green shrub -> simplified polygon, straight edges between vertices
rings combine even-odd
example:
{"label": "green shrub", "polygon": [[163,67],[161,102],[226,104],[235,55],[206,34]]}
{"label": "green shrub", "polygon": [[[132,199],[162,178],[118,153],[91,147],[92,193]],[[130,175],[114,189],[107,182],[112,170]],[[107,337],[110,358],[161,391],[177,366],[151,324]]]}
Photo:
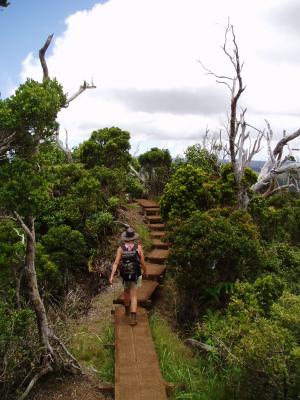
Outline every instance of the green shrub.
{"label": "green shrub", "polygon": [[50,258],[54,263],[60,267],[62,271],[69,269],[76,269],[76,266],[80,266],[85,261],[86,247],[85,241],[83,236],[80,232],[76,230],[72,230],[69,226],[61,225],[54,228],[49,229],[46,235],[43,236],[41,242]]}
{"label": "green shrub", "polygon": [[270,198],[255,197],[250,203],[248,209],[260,230],[262,238],[268,242],[285,242],[294,245],[298,245],[300,238],[300,200],[296,194],[278,194],[268,197]]}
{"label": "green shrub", "polygon": [[181,315],[188,319],[199,315],[205,304],[215,303],[216,299],[221,300],[232,288],[231,284],[238,279],[255,279],[262,270],[264,266],[262,259],[262,250],[257,233],[249,215],[244,212],[244,222],[239,210],[239,217],[234,218],[234,214],[229,218],[212,215],[208,212],[196,212],[173,232],[170,238],[173,244],[172,251],[168,261],[173,265],[172,269],[181,295],[180,302],[182,306]]}
{"label": "green shrub", "polygon": [[292,246],[286,243],[276,243],[276,242],[266,248],[266,268],[271,272],[276,274],[286,281],[290,290],[291,291],[297,294],[300,294],[300,251],[298,247]]}
{"label": "green shrub", "polygon": [[210,181],[209,175],[200,167],[188,164],[178,168],[166,185],[162,196],[160,200],[160,208],[163,219],[167,220],[174,217],[187,218],[190,216],[193,211],[201,210],[205,210],[218,204],[217,193],[214,189],[214,185]]}
{"label": "green shrub", "polygon": [[0,390],[0,397],[4,399],[15,399],[16,389],[31,370],[33,365],[38,364],[39,347],[40,347],[35,319],[32,311],[28,309],[15,309],[13,304],[0,300],[0,369],[1,373]]}

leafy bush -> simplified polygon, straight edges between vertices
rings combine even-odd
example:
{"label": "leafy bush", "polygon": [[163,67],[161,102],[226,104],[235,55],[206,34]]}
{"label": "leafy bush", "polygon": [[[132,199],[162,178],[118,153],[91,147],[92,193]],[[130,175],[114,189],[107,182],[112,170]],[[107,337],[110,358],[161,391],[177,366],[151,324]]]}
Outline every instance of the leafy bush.
{"label": "leafy bush", "polygon": [[32,311],[28,309],[15,309],[13,304],[0,300],[0,369],[1,373],[0,390],[0,396],[4,399],[11,399],[15,398],[15,390],[26,376],[34,364],[38,362],[37,358],[39,353],[39,345],[38,334],[34,316]]}
{"label": "leafy bush", "polygon": [[274,195],[268,198],[257,197],[252,200],[249,205],[249,211],[253,217],[259,228],[263,239],[268,242],[284,242],[295,245],[299,245],[300,235],[300,200],[296,194],[279,194],[278,195]]}
{"label": "leafy bush", "polygon": [[[219,355],[217,362],[222,367],[234,372],[228,385],[229,392],[233,388],[235,394],[225,398],[231,399],[232,397],[245,400],[260,399],[272,400],[276,398],[291,400],[297,398],[300,389],[299,374],[300,357],[299,346],[300,342],[299,313],[300,297],[285,291],[279,298],[282,285],[278,282],[270,286],[274,288],[272,301],[268,294],[267,296],[269,302],[267,311],[263,308],[264,304],[261,300],[260,288],[266,286],[259,277],[251,286],[249,283],[237,285],[224,316],[219,313],[208,313],[203,323],[197,325],[196,337],[214,346]],[[270,285],[270,277],[265,277],[264,281]]]}
{"label": "leafy bush", "polygon": [[297,294],[300,294],[300,250],[298,247],[292,246],[286,243],[278,243],[274,242],[271,246],[266,247],[266,268],[271,272],[275,273],[286,281],[288,285],[290,291]]}
{"label": "leafy bush", "polygon": [[209,175],[200,167],[188,164],[179,167],[165,187],[164,192],[160,200],[160,208],[162,217],[166,220],[177,216],[181,218],[186,218],[190,216],[193,211],[200,210],[205,210],[218,204],[218,193],[214,190],[214,186],[210,181]]}
{"label": "leafy bush", "polygon": [[54,228],[49,229],[46,235],[44,235],[41,241],[47,253],[52,261],[61,268],[62,272],[66,269],[71,269],[76,270],[76,266],[80,266],[85,260],[86,246],[85,241],[83,236],[80,232],[76,230],[72,230],[69,226],[61,225]]}
{"label": "leafy bush", "polygon": [[232,214],[229,218],[213,215],[208,212],[196,212],[172,233],[170,237],[173,245],[169,261],[174,267],[174,275],[181,294],[180,302],[182,307],[182,317],[192,319],[199,314],[205,303],[211,302],[221,298],[223,294],[231,290],[231,284],[238,279],[254,279],[262,270],[264,266],[262,259],[262,251],[257,232],[249,214],[240,211]]}
{"label": "leafy bush", "polygon": [[206,172],[210,175],[214,175],[218,176],[220,173],[220,164],[216,155],[210,152],[199,144],[194,145],[190,146],[186,149],[185,153],[186,163],[189,164],[200,167]]}
{"label": "leafy bush", "polygon": [[113,225],[113,217],[111,213],[107,212],[99,212],[94,214],[85,221],[85,230],[88,235],[94,237],[98,240],[102,237],[106,235],[107,233],[111,232]]}

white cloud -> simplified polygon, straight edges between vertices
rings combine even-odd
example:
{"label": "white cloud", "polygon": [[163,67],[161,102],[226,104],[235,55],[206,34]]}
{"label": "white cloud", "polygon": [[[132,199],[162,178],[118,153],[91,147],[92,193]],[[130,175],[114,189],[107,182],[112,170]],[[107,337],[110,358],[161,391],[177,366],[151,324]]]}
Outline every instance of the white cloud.
{"label": "white cloud", "polygon": [[[199,59],[218,73],[231,74],[231,66],[219,47],[224,41],[224,27],[229,16],[235,28],[242,58],[245,62],[244,78],[247,88],[243,97],[243,104],[249,108],[249,117],[262,128],[266,116],[276,131],[280,132],[284,129],[293,130],[300,126],[300,107],[298,96],[300,89],[299,69],[300,59],[292,56],[298,47],[300,31],[295,31],[291,42],[291,32],[282,31],[280,24],[270,17],[283,7],[288,8],[291,2],[287,0],[226,0],[126,0],[111,0],[104,4],[98,4],[88,11],[81,11],[67,17],[64,35],[55,39],[48,53],[47,61],[51,76],[56,76],[69,94],[75,93],[82,81],[93,78],[97,88],[84,93],[59,115],[62,130],[68,129],[70,144],[74,145],[88,138],[92,130],[107,126],[118,126],[131,132],[133,151],[140,142],[140,152],[154,145],[162,147],[168,146],[174,154],[182,152],[188,144],[201,139],[201,134],[208,125],[211,130],[218,129],[225,118],[229,95],[225,86],[218,85],[211,76],[205,75],[197,59]],[[22,79],[29,76],[41,80],[41,70],[38,60],[29,54],[22,66]],[[191,101],[191,90],[199,102],[199,115],[195,115],[195,109],[185,102]],[[224,103],[223,113],[219,108]],[[159,96],[155,101],[155,93]]]}

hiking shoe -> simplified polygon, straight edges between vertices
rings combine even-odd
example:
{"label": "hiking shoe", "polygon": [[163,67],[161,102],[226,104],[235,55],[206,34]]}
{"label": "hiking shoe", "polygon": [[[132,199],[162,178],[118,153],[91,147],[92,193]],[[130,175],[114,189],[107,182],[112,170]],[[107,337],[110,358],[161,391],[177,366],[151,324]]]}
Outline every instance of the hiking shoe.
{"label": "hiking shoe", "polygon": [[131,312],[130,317],[130,325],[133,326],[137,325],[137,316],[135,312]]}

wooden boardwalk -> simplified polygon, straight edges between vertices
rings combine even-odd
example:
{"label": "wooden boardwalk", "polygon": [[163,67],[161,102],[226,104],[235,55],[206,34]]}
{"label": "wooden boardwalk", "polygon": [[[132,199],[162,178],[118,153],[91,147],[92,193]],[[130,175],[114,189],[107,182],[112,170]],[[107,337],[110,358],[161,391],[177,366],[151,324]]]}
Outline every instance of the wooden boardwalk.
{"label": "wooden boardwalk", "polygon": [[125,316],[123,308],[117,308],[115,314],[115,400],[167,400],[165,385],[161,374],[157,357],[150,331],[147,314],[144,310],[138,309],[138,323],[135,327],[131,327],[128,322],[128,317]]}
{"label": "wooden boardwalk", "polygon": [[[129,325],[129,317],[125,315],[123,307],[116,307],[115,313],[115,400],[167,400],[166,385],[161,374],[158,360],[151,334],[146,310],[139,308],[137,314],[138,324],[133,327]],[[147,281],[143,279],[142,287],[137,289],[138,297],[138,306],[150,307],[153,295],[159,286],[158,280],[164,276],[166,269],[165,262],[169,254],[168,245],[162,241],[165,227],[161,222],[159,215],[159,208],[156,202],[148,200],[142,199],[137,201],[143,208],[143,215],[153,238],[153,249],[146,257],[146,262],[148,269]],[[114,300],[115,304],[124,304],[124,294],[121,294],[118,298]]]}

